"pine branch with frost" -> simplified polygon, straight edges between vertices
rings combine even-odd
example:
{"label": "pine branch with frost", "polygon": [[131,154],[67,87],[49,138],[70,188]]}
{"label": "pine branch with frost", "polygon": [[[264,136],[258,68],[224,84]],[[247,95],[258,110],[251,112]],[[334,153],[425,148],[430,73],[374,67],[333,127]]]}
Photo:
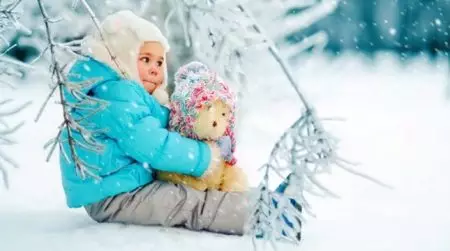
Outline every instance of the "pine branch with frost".
{"label": "pine branch with frost", "polygon": [[[236,67],[242,66],[243,55],[248,48],[255,47],[266,49],[272,56],[286,76],[288,82],[297,94],[302,103],[304,111],[301,116],[280,139],[275,145],[268,162],[263,167],[265,175],[261,182],[257,201],[247,227],[248,233],[256,237],[269,241],[275,249],[275,240],[284,239],[297,243],[297,235],[301,230],[301,222],[303,218],[299,209],[290,203],[290,199],[295,199],[306,213],[313,215],[310,205],[305,197],[305,193],[323,196],[337,196],[318,181],[317,176],[322,173],[331,171],[331,167],[335,165],[351,173],[384,185],[380,182],[349,167],[347,162],[337,156],[337,140],[324,130],[311,103],[307,100],[295,79],[289,66],[272,39],[254,17],[251,12],[242,1],[173,1],[174,8],[171,16],[176,14],[180,22],[184,23],[186,46],[194,47],[197,52],[197,56],[211,64],[215,65],[220,72],[239,84],[245,73]],[[334,5],[320,5],[309,10],[293,23],[302,24],[301,28],[305,28],[334,9]],[[284,194],[269,191],[268,185],[272,173],[278,175],[289,188]],[[321,41],[325,42],[324,33],[317,33],[310,41],[306,40],[300,44],[303,49],[307,49]],[[241,64],[234,63],[231,59],[241,59]],[[234,77],[226,74],[230,70],[236,74]],[[283,219],[288,219],[292,226],[287,226]],[[273,200],[277,200],[277,207],[273,205]],[[279,234],[284,231],[284,235]]]}
{"label": "pine branch with frost", "polygon": [[[102,110],[106,107],[107,103],[103,100],[97,99],[86,94],[83,91],[95,83],[96,79],[90,79],[83,82],[71,82],[68,80],[69,76],[65,73],[70,64],[64,65],[59,59],[58,55],[65,54],[69,56],[74,60],[83,60],[84,58],[80,51],[80,41],[74,41],[66,43],[60,43],[55,40],[52,28],[52,24],[62,20],[56,19],[52,19],[48,14],[46,8],[41,0],[37,0],[42,17],[44,22],[47,40],[47,46],[41,55],[45,53],[49,53],[51,58],[50,71],[53,84],[49,93],[37,115],[36,121],[39,120],[51,98],[57,93],[63,112],[63,121],[59,127],[56,137],[50,140],[45,144],[44,148],[49,148],[47,159],[49,161],[58,145],[61,155],[69,162],[74,162],[78,175],[83,178],[90,177],[100,179],[97,174],[98,168],[87,163],[80,156],[77,150],[78,148],[101,153],[104,146],[95,141],[94,136],[103,131],[95,129],[95,125],[88,123],[90,117]],[[98,24],[95,14],[86,2],[82,0],[80,1],[88,12],[92,20]],[[83,111],[84,116],[76,116],[74,110]],[[67,143],[69,149],[64,149],[62,143]]]}
{"label": "pine branch with frost", "polygon": [[125,76],[126,74],[122,67],[120,65],[116,59],[115,61],[115,57],[108,44],[106,43],[105,38],[101,31],[100,27],[100,23],[97,17],[91,7],[87,4],[86,0],[74,0],[73,3],[73,8],[74,6],[75,8],[80,1],[84,8],[88,13],[88,14],[93,22],[98,32],[98,34],[106,49],[108,53],[116,67],[120,70],[121,74]]}
{"label": "pine branch with frost", "polygon": [[[87,88],[94,83],[95,79],[75,83],[68,81],[70,76],[66,76],[64,72],[68,66],[62,59],[69,58],[69,62],[76,59],[84,60],[80,46],[82,41],[74,40],[64,43],[58,41],[67,40],[66,28],[69,20],[60,17],[75,18],[81,27],[93,26],[99,39],[102,40],[112,60],[116,65],[118,69],[122,69],[105,40],[104,36],[100,30],[99,16],[103,17],[112,11],[124,9],[131,9],[142,15],[146,15],[148,11],[162,4],[165,0],[126,0],[93,2],[89,4],[84,0],[71,0],[71,8],[67,8],[67,0],[59,2],[55,5],[44,7],[43,0],[38,0],[39,11],[44,19],[44,34],[45,42],[41,53],[33,62],[40,60],[44,55],[48,55],[50,62],[50,70],[52,82],[50,91],[36,117],[36,122],[41,117],[52,97],[56,95],[59,103],[62,107],[63,113],[63,121],[59,127],[56,137],[49,140],[43,147],[48,150],[47,162],[52,157],[55,150],[59,148],[61,156],[69,162],[74,162],[78,173],[83,178],[90,176],[98,179],[97,167],[89,166],[77,153],[75,146],[89,151],[102,152],[103,146],[94,141],[94,136],[104,130],[95,130],[96,126],[89,123],[89,118],[105,108],[107,104],[103,101],[84,94],[83,89]],[[75,117],[72,112],[76,110],[83,112],[83,117]],[[69,149],[62,148],[63,139],[67,138]],[[65,94],[68,94],[76,100],[68,100]],[[58,16],[51,19],[52,14]],[[141,7],[137,10],[135,4]],[[77,134],[81,137],[73,137]]]}
{"label": "pine branch with frost", "polygon": [[[264,222],[271,221],[270,225],[278,227],[277,231],[267,233],[266,239],[279,238],[279,233],[283,231],[287,235],[283,237],[295,242],[295,235],[301,231],[301,225],[296,223],[296,218],[303,222],[306,220],[299,212],[299,210],[290,203],[290,199],[294,199],[301,207],[302,211],[315,218],[310,204],[306,198],[307,194],[324,197],[329,197],[340,198],[334,193],[320,182],[318,178],[320,174],[331,173],[335,166],[354,175],[364,178],[379,185],[390,188],[390,186],[378,180],[356,170],[352,168],[353,164],[337,155],[338,145],[337,147],[338,140],[324,130],[313,109],[305,111],[299,119],[282,135],[273,148],[267,163],[260,168],[266,173],[261,183],[264,186],[270,183],[271,174],[280,177],[287,185],[287,190],[282,194],[274,192],[273,198],[278,201],[278,207],[270,211],[271,218],[269,219],[266,214],[261,214],[261,211],[254,209],[251,218],[252,223],[256,219],[266,218]],[[286,228],[286,224],[280,224],[282,216],[288,219],[294,225]],[[255,229],[262,228],[259,222],[252,227],[251,235],[256,236]],[[260,190],[257,194],[266,194],[266,190]]]}
{"label": "pine branch with frost", "polygon": [[[273,38],[276,41],[284,40],[287,35],[293,34],[297,32],[305,29],[332,13],[338,5],[339,1],[337,0],[325,0],[321,1],[310,1],[309,5],[305,5],[301,6],[302,11],[293,15],[286,16],[285,14],[277,17],[273,20],[279,22],[273,22],[273,24],[266,28],[269,36]],[[298,5],[292,4],[286,10],[294,8],[299,8]],[[281,21],[283,24],[283,29],[280,29],[278,25]]]}
{"label": "pine branch with frost", "polygon": [[[165,23],[169,24],[171,19],[176,17],[183,28],[186,48],[194,49],[195,57],[210,65],[238,89],[238,97],[242,99],[248,83],[244,68],[245,59],[244,58],[248,51],[266,48],[271,44],[278,43],[277,50],[281,50],[281,55],[289,58],[311,48],[315,48],[315,51],[321,51],[325,46],[328,40],[326,32],[320,31],[305,38],[297,44],[289,44],[284,42],[284,38],[295,31],[299,31],[318,21],[330,13],[336,8],[338,1],[334,0],[319,1],[315,0],[305,0],[301,1],[293,0],[261,0],[257,1],[239,0],[226,0],[222,1],[204,0],[171,0],[172,10],[169,14]],[[299,14],[286,17],[286,12],[293,8],[303,8],[304,10]],[[255,25],[266,28],[263,34],[255,29]],[[166,27],[169,38],[172,30]],[[253,14],[254,10],[259,14],[256,18]],[[246,11],[242,12],[243,6]],[[296,28],[285,28],[291,26]]]}
{"label": "pine branch with frost", "polygon": [[[19,8],[20,4],[23,0],[16,0],[11,2],[6,2],[0,1],[0,34],[1,34],[8,30],[14,30],[21,31],[26,33],[31,34],[31,31],[20,22],[20,18],[23,12]],[[9,46],[8,40],[1,35],[0,38]]]}
{"label": "pine branch with frost", "polygon": [[19,130],[24,124],[24,122],[15,123],[14,125],[10,125],[7,121],[13,116],[19,113],[29,106],[31,102],[27,102],[23,104],[17,105],[13,105],[14,100],[10,99],[0,99],[0,175],[2,176],[4,184],[8,189],[9,185],[7,173],[7,167],[10,166],[16,168],[20,167],[13,159],[6,154],[2,148],[16,144],[13,138],[13,134]]}
{"label": "pine branch with frost", "polygon": [[[195,57],[214,68],[220,74],[238,89],[238,97],[242,99],[242,92],[245,88],[247,83],[244,68],[244,56],[247,50],[251,47],[255,48],[259,45],[263,46],[266,39],[252,29],[251,20],[240,12],[236,7],[237,1],[211,1],[203,0],[199,1],[179,0],[171,0],[172,10],[167,17],[166,24],[170,23],[169,20],[176,18],[178,22],[183,28],[184,38],[186,47],[194,51]],[[171,28],[165,27],[169,37],[171,37]]]}
{"label": "pine branch with frost", "polygon": [[[255,4],[249,5],[250,10],[254,13],[255,18],[265,29],[268,36],[277,43],[278,48],[283,56],[288,59],[292,59],[309,49],[312,48],[314,53],[322,52],[328,41],[328,36],[326,32],[322,31],[318,31],[304,37],[297,43],[289,43],[286,38],[299,32],[319,21],[333,12],[339,4],[340,0],[304,0],[300,1],[296,0],[263,0],[264,4]],[[297,10],[295,14],[286,15],[293,10]]]}
{"label": "pine branch with frost", "polygon": [[[0,96],[0,175],[6,188],[9,188],[9,182],[7,170],[8,167],[18,168],[19,166],[3,149],[15,144],[17,143],[13,138],[13,134],[17,132],[24,124],[25,122],[11,123],[11,118],[24,110],[32,102],[27,102],[20,104],[14,104],[17,103],[13,99]],[[33,68],[29,65],[10,58],[4,55],[16,46],[14,45],[10,46],[9,42],[4,37],[0,35],[3,40],[9,47],[0,56],[0,84],[15,90],[15,85],[9,81],[13,79],[22,77],[22,72]],[[19,21],[20,13],[17,9],[21,1],[20,0],[7,3],[0,2],[0,34],[10,29],[15,30],[27,30]]]}

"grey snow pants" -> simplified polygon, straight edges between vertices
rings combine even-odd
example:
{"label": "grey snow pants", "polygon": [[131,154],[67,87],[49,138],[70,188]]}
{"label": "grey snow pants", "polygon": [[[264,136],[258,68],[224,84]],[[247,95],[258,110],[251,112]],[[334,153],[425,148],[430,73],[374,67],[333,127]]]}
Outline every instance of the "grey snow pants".
{"label": "grey snow pants", "polygon": [[89,216],[94,220],[98,222],[104,222],[159,226],[172,227],[183,227],[191,230],[200,231],[202,230],[226,234],[242,235],[244,232],[244,226],[250,214],[248,193],[229,193],[217,191],[198,191],[186,186],[158,181],[153,182],[130,192],[117,195],[87,206],[85,208]]}

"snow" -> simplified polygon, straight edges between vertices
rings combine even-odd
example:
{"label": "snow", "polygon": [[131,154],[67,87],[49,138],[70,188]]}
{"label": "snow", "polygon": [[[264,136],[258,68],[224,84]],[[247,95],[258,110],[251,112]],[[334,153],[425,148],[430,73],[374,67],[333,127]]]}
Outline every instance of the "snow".
{"label": "snow", "polygon": [[390,28],[389,31],[389,33],[393,36],[397,34],[397,30],[394,28]]}
{"label": "snow", "polygon": [[442,24],[442,23],[440,19],[436,18],[435,21],[436,25],[439,26]]}
{"label": "snow", "polygon": [[[362,163],[357,169],[393,186],[392,190],[381,187],[336,168],[334,172],[321,178],[322,183],[339,195],[342,199],[309,198],[317,218],[309,218],[304,227],[304,241],[301,247],[280,246],[280,250],[308,250],[315,251],[346,250],[371,250],[445,251],[450,250],[448,234],[450,230],[450,171],[448,167],[450,163],[450,121],[449,114],[450,102],[445,95],[448,79],[445,61],[432,64],[422,57],[403,64],[396,57],[380,54],[373,64],[359,56],[344,54],[337,59],[332,60],[324,56],[310,59],[305,58],[294,68],[301,88],[323,118],[342,118],[346,121],[325,121],[325,127],[341,140],[340,155],[349,160]],[[15,136],[19,144],[5,150],[19,163],[21,169],[9,169],[10,189],[0,188],[0,250],[106,250],[110,251],[119,250],[251,250],[252,244],[249,238],[205,233],[198,233],[180,229],[165,229],[157,227],[127,226],[116,224],[98,224],[87,217],[83,210],[68,209],[65,205],[56,155],[46,164],[43,144],[54,135],[61,120],[61,109],[52,102],[38,124],[33,121],[48,89],[46,84],[36,83],[35,77],[30,77],[12,95],[21,100],[33,100],[34,105],[15,117],[17,121],[26,119],[27,123]],[[299,116],[302,106],[289,85],[280,74],[279,68],[265,57],[252,61],[251,84],[240,109],[237,155],[240,165],[248,171],[252,185],[257,185],[261,174],[256,171],[266,160],[273,144],[284,130]]]}

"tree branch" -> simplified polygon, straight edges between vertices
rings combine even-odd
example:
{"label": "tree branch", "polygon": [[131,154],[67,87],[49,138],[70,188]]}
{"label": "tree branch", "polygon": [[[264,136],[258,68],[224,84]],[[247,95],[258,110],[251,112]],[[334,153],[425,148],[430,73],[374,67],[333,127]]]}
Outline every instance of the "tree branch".
{"label": "tree branch", "polygon": [[[53,37],[53,33],[50,25],[51,21],[41,0],[37,0],[40,12],[43,17],[47,41],[47,47],[50,53],[51,59],[51,70],[52,78],[56,82],[50,93],[47,97],[36,118],[36,122],[40,118],[51,97],[58,91],[59,97],[61,101],[63,114],[63,121],[57,135],[52,143],[47,143],[45,147],[51,146],[50,151],[47,157],[47,161],[49,161],[55,149],[57,143],[60,147],[61,154],[69,161],[67,154],[63,148],[61,136],[65,132],[67,136],[67,143],[69,150],[71,159],[74,161],[77,172],[83,179],[89,176],[95,178],[99,178],[94,172],[97,168],[83,161],[78,155],[76,146],[80,146],[80,142],[75,139],[74,133],[79,133],[88,145],[81,144],[83,146],[92,146],[97,149],[102,148],[95,141],[84,127],[78,122],[72,118],[71,111],[79,105],[88,104],[95,105],[98,100],[90,97],[81,93],[81,89],[93,83],[88,81],[76,84],[74,83],[69,83],[63,73],[63,69],[57,59],[56,54],[56,49],[71,50],[70,46],[77,44],[71,43],[62,45],[54,41]],[[64,92],[65,89],[77,99],[77,104],[70,106],[65,97]],[[91,17],[94,12],[90,12]],[[83,1],[86,7],[88,5]]]}

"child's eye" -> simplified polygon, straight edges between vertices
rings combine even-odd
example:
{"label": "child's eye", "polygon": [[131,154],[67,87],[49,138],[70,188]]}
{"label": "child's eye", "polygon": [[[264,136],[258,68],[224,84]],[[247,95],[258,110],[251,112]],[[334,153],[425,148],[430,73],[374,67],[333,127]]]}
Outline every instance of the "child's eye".
{"label": "child's eye", "polygon": [[162,61],[158,61],[157,63],[159,67],[162,66],[163,62]]}
{"label": "child's eye", "polygon": [[141,60],[142,62],[146,63],[150,62],[150,58],[148,57],[142,57]]}

